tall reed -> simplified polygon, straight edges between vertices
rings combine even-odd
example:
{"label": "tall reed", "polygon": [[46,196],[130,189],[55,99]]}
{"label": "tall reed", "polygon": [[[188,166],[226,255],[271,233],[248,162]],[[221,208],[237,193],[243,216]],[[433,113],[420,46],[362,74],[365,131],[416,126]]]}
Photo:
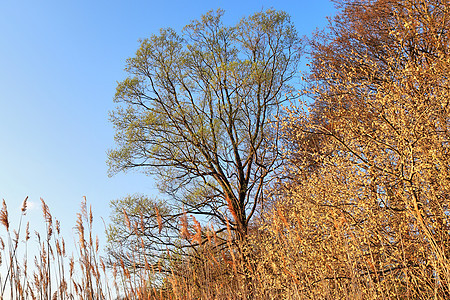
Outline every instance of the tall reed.
{"label": "tall reed", "polygon": [[[445,273],[440,272],[442,264],[449,267],[449,262],[437,256],[428,255],[427,241],[415,230],[408,237],[408,230],[400,226],[396,234],[400,243],[389,242],[384,233],[377,228],[379,219],[366,220],[363,225],[354,223],[348,214],[343,213],[338,205],[331,207],[311,196],[309,188],[317,188],[317,183],[311,175],[310,182],[304,181],[303,189],[284,197],[287,201],[277,203],[252,225],[246,241],[237,243],[231,231],[218,234],[211,227],[203,226],[198,222],[189,222],[194,219],[185,215],[184,239],[197,244],[189,255],[169,256],[164,264],[150,264],[137,245],[134,253],[123,253],[123,258],[101,257],[99,239],[93,233],[93,212],[83,199],[76,223],[75,255],[67,256],[65,239],[61,234],[60,222],[52,216],[46,202],[41,202],[46,232],[30,234],[28,222],[23,232],[21,228],[27,208],[27,198],[23,203],[18,229],[10,229],[10,217],[4,200],[0,214],[0,221],[6,233],[0,240],[1,267],[5,270],[0,276],[1,299],[234,299],[446,299],[448,295],[445,286]],[[326,184],[329,194],[346,191],[331,181]],[[29,265],[27,254],[31,248],[39,250],[33,259],[34,265]],[[129,223],[129,231],[137,233],[136,224]],[[22,262],[19,253],[25,255]]]}

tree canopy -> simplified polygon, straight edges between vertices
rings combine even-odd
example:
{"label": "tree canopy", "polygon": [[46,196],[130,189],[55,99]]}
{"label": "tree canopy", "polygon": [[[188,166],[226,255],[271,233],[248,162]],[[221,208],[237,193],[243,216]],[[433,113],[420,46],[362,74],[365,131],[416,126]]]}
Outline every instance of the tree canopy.
{"label": "tree canopy", "polygon": [[[334,299],[349,298],[374,299],[385,298],[446,299],[450,298],[450,197],[450,84],[448,76],[450,69],[450,6],[448,1],[390,0],[336,0],[340,12],[331,20],[327,30],[316,32],[307,42],[305,50],[310,58],[310,70],[300,95],[305,98],[287,108],[279,109],[294,76],[299,50],[295,31],[275,24],[290,24],[284,13],[270,11],[247,18],[236,26],[212,35],[203,33],[199,28],[216,28],[207,20],[220,20],[221,13],[212,13],[187,26],[174,53],[163,51],[164,55],[185,55],[182,65],[179,59],[168,69],[150,67],[152,82],[139,72],[133,71],[136,78],[119,84],[117,100],[130,99],[129,91],[138,96],[116,120],[118,125],[124,120],[137,125],[118,130],[123,152],[112,152],[117,170],[141,167],[156,171],[166,184],[165,189],[179,206],[177,210],[138,196],[113,203],[118,217],[125,206],[146,227],[145,217],[138,218],[145,207],[157,222],[144,234],[172,230],[174,248],[186,258],[171,266],[179,272],[168,277],[183,284],[183,288],[199,298],[233,298]],[[270,191],[271,206],[255,228],[247,229],[266,188]],[[193,218],[190,227],[183,205],[192,216],[204,211],[219,229],[211,233]],[[137,112],[151,112],[151,129],[158,123],[159,135],[147,135],[134,107],[147,106]],[[232,43],[203,50],[198,43],[212,36],[227,36]],[[221,232],[227,230],[227,221],[238,239],[246,238],[244,243],[225,241]],[[190,71],[192,61],[207,67],[207,75]],[[267,184],[280,164],[277,185]],[[223,251],[215,252],[216,238],[227,244]],[[152,92],[146,97],[159,105],[149,106],[143,96],[148,88]],[[158,111],[171,112],[167,118],[157,119]],[[262,20],[273,20],[270,26],[261,25]],[[132,59],[129,64],[129,71],[135,70]],[[138,229],[120,233],[124,237]],[[175,78],[163,74],[182,74]],[[283,49],[278,55],[273,49]]]}
{"label": "tree canopy", "polygon": [[[273,171],[280,165],[278,143],[279,127],[276,121],[281,115],[281,103],[289,98],[300,57],[301,42],[289,17],[285,12],[272,10],[263,11],[242,19],[236,26],[226,26],[222,24],[223,10],[209,12],[186,26],[180,34],[171,28],[161,29],[160,33],[143,40],[135,56],[127,60],[128,77],[118,84],[114,100],[120,105],[111,113],[111,120],[116,130],[117,148],[109,152],[110,174],[135,169],[157,176],[158,186],[167,197],[165,202],[158,203],[145,197],[132,197],[114,202],[113,206],[118,217],[123,209],[138,221],[144,219],[148,221],[148,226],[141,231],[151,245],[161,244],[164,252],[168,245],[174,246],[181,234],[185,237],[189,236],[185,229],[183,235],[178,225],[183,215],[211,222],[217,232],[224,231],[229,225],[237,240],[243,240],[247,234],[249,223],[262,200],[264,187],[271,180]],[[117,223],[114,233],[118,234],[121,226]],[[160,212],[160,226],[155,222]],[[188,241],[194,245],[202,241]]]}
{"label": "tree canopy", "polygon": [[[305,109],[298,107],[293,109],[285,123],[287,139],[292,142],[289,166],[291,183],[287,193],[293,206],[291,217],[307,229],[301,238],[310,250],[310,261],[319,261],[332,267],[323,269],[323,278],[342,278],[343,285],[349,279],[377,276],[377,289],[388,294],[390,289],[407,290],[409,296],[426,299],[438,293],[442,299],[448,298],[450,290],[449,247],[450,143],[449,73],[450,61],[449,50],[450,7],[446,1],[386,0],[339,1],[342,11],[333,20],[328,31],[318,33],[310,40],[311,68],[306,94],[314,103]],[[421,286],[412,288],[409,280],[417,280]],[[304,267],[318,272],[319,267]],[[345,270],[352,263],[352,270]]]}

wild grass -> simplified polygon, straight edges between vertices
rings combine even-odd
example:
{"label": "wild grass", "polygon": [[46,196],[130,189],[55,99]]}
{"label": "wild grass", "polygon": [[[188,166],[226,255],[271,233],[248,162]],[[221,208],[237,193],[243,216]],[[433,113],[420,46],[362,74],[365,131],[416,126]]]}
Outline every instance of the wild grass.
{"label": "wild grass", "polygon": [[[353,223],[340,209],[322,206],[317,200],[306,198],[308,185],[303,185],[304,192],[290,196],[290,201],[276,204],[271,211],[266,213],[264,222],[255,223],[245,243],[236,244],[231,231],[224,235],[228,242],[222,244],[210,228],[196,228],[200,235],[196,235],[195,227],[186,222],[185,237],[202,241],[192,252],[191,256],[168,257],[164,270],[159,266],[141,262],[147,260],[139,255],[140,250],[119,260],[101,257],[99,250],[101,246],[92,231],[93,217],[91,208],[83,201],[75,226],[78,239],[74,256],[67,256],[65,238],[61,236],[60,223],[52,216],[46,203],[41,200],[46,232],[30,234],[28,222],[22,231],[22,222],[27,209],[27,198],[23,203],[19,226],[15,231],[10,228],[10,217],[4,200],[0,214],[0,220],[6,233],[0,241],[3,272],[0,279],[0,299],[313,299],[448,299],[448,280],[446,268],[450,267],[447,261],[436,255],[426,239],[417,230],[412,233],[400,228],[388,238],[369,221],[362,227]],[[39,250],[30,266],[26,252],[32,247]],[[327,185],[329,193],[334,191],[331,183]],[[22,262],[18,252],[26,254]],[[396,238],[400,239],[398,244],[393,242]]]}

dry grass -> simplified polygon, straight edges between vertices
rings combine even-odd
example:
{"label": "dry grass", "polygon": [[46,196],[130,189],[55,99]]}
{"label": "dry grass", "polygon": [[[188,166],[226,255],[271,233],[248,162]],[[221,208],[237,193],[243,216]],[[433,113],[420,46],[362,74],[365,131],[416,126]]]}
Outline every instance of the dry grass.
{"label": "dry grass", "polygon": [[[76,228],[79,239],[76,257],[69,257],[66,253],[66,243],[60,232],[60,222],[53,218],[46,203],[42,200],[42,209],[47,231],[43,234],[35,231],[37,245],[30,240],[29,223],[27,223],[25,233],[21,232],[22,220],[26,213],[27,207],[27,199],[23,202],[18,229],[11,232],[9,225],[8,213],[5,200],[1,212],[1,222],[6,230],[6,242],[1,240],[1,254],[5,258],[2,262],[6,271],[0,279],[1,290],[0,299],[102,299],[110,295],[108,286],[105,280],[107,272],[104,262],[99,256],[99,250],[98,239],[94,239],[92,232],[92,212],[86,210],[86,202],[83,200],[81,212],[78,216]],[[30,247],[39,249],[38,254],[33,258],[31,267],[28,258],[27,251]],[[19,256],[19,246],[23,248],[24,258],[22,262]]]}
{"label": "dry grass", "polygon": [[[65,240],[60,234],[60,224],[53,217],[44,201],[41,202],[47,231],[42,235],[36,232],[39,254],[34,259],[34,268],[29,267],[26,259],[21,263],[18,257],[18,247],[37,247],[31,244],[28,223],[25,232],[10,230],[6,202],[1,211],[1,221],[6,231],[6,241],[1,240],[3,263],[7,270],[1,277],[1,299],[219,299],[447,299],[448,293],[445,269],[449,264],[433,253],[428,241],[418,231],[413,238],[411,232],[401,228],[391,234],[390,240],[378,229],[373,227],[380,217],[371,216],[375,220],[366,222],[363,227],[354,223],[337,207],[325,206],[309,196],[308,186],[318,186],[313,175],[309,180],[311,184],[304,182],[302,191],[289,196],[290,201],[276,204],[273,210],[265,215],[265,222],[253,227],[245,244],[235,244],[232,231],[222,235],[228,241],[223,245],[210,228],[202,228],[198,222],[187,226],[184,238],[201,239],[204,243],[192,250],[192,256],[170,257],[164,269],[170,269],[169,274],[156,265],[143,264],[137,248],[135,254],[114,262],[110,260],[110,273],[103,258],[99,256],[99,244],[92,232],[93,213],[84,200],[76,224],[78,237],[76,257],[68,257],[65,251]],[[346,192],[337,183],[327,182],[327,190],[329,194]],[[23,206],[21,220],[26,211],[26,199]],[[391,242],[396,238],[400,239],[399,243]]]}

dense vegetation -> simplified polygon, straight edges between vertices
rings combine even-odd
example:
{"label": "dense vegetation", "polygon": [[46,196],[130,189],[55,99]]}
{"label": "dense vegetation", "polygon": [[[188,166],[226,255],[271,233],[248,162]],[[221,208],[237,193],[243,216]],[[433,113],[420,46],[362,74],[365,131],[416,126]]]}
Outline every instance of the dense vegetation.
{"label": "dense vegetation", "polygon": [[[39,238],[40,256],[35,259],[36,270],[32,276],[27,274],[27,262],[20,263],[16,254],[21,240],[29,241],[28,225],[23,238],[10,229],[5,202],[0,214],[0,220],[8,232],[6,245],[0,245],[8,272],[0,278],[1,295],[19,299],[81,298],[94,299],[121,297],[134,299],[450,299],[450,225],[449,221],[450,187],[450,2],[435,0],[339,0],[340,13],[330,21],[330,27],[300,44],[287,14],[270,10],[245,19],[235,27],[223,27],[220,21],[221,12],[208,14],[188,26],[183,37],[168,29],[143,42],[135,57],[128,61],[128,70],[132,76],[119,84],[115,99],[127,105],[114,113],[112,119],[118,130],[118,149],[110,152],[112,172],[136,167],[160,176],[163,191],[169,196],[165,201],[135,195],[112,202],[113,223],[109,229],[109,257],[101,258],[91,230],[92,214],[84,202],[77,222],[79,255],[77,259],[66,257],[63,238],[59,236],[59,226],[42,201],[47,232],[44,238]],[[289,84],[295,76],[298,53],[302,48],[309,57],[309,74],[303,74],[303,87],[292,93]]]}

